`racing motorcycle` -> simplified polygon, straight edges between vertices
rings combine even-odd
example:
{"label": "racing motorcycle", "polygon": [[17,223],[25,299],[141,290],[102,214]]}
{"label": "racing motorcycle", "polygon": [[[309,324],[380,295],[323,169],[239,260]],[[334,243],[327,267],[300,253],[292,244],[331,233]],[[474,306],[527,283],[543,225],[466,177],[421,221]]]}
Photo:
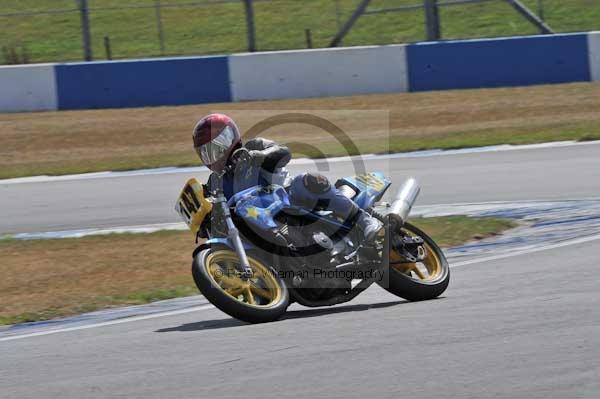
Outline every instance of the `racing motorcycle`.
{"label": "racing motorcycle", "polygon": [[294,205],[286,186],[290,176],[281,179],[281,184],[253,185],[226,199],[222,186],[224,172],[217,176],[214,190],[205,187],[194,178],[187,181],[174,207],[200,243],[193,252],[192,275],[199,290],[216,307],[233,317],[251,323],[271,322],[281,317],[292,302],[309,307],[330,306],[350,301],[374,283],[395,295],[413,302],[436,298],[446,290],[450,279],[449,265],[441,249],[428,235],[407,221],[411,209],[420,191],[415,179],[408,179],[401,187],[391,203],[380,201],[392,182],[380,171],[343,178],[337,181],[336,188],[360,207],[383,222],[383,227],[375,240],[369,243],[362,242],[362,236],[352,224],[334,217],[324,206],[307,209]]}

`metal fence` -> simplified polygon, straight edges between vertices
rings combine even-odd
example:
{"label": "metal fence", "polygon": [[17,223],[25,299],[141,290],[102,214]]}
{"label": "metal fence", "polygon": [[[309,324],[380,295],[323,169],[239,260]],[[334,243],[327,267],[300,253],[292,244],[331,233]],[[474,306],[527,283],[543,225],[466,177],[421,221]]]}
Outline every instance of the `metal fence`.
{"label": "metal fence", "polygon": [[[160,56],[193,55],[317,47],[398,43],[440,39],[544,33],[552,31],[589,30],[600,27],[589,21],[577,23],[577,14],[585,21],[588,12],[590,21],[600,21],[600,3],[585,0],[257,0],[0,0],[0,63],[10,64],[36,62],[135,58]],[[553,15],[569,14],[567,25],[557,19],[557,27],[552,21]],[[547,25],[544,21],[545,17],[551,20]]]}

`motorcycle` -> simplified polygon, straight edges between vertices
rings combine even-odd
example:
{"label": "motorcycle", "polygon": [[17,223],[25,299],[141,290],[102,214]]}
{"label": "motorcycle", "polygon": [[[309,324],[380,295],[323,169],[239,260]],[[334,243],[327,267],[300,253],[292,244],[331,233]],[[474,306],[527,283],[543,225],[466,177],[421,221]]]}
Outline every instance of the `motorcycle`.
{"label": "motorcycle", "polygon": [[449,265],[442,251],[430,236],[406,221],[421,189],[414,178],[408,179],[401,187],[391,203],[380,202],[392,183],[382,172],[374,172],[343,178],[335,184],[339,192],[353,200],[358,206],[383,222],[383,228],[373,243],[363,243],[361,235],[352,224],[334,217],[324,206],[308,209],[294,205],[284,184],[253,185],[226,199],[222,189],[225,171],[217,177],[213,190],[206,188],[194,178],[188,179],[174,207],[196,237],[196,243],[205,240],[193,251],[192,276],[199,290],[213,305],[233,317],[251,323],[275,321],[283,315],[290,304],[295,302],[308,307],[330,306],[350,301],[374,283],[397,296],[414,302],[436,298],[446,290],[450,277]]}

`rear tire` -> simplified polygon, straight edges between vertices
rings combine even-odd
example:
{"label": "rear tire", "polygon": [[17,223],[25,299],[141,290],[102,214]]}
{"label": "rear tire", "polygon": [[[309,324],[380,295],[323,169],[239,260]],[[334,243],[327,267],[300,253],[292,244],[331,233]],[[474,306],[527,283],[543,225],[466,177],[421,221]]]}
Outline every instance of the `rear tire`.
{"label": "rear tire", "polygon": [[[237,278],[232,273],[224,272],[214,273],[214,267],[222,267],[214,260],[220,257],[225,259],[229,262],[234,262],[237,257],[233,251],[226,247],[213,247],[199,251],[195,256],[192,265],[192,275],[197,286],[203,295],[217,308],[231,316],[240,320],[251,323],[261,323],[275,321],[283,315],[289,305],[289,292],[283,280],[269,267],[261,259],[248,252],[249,264],[257,276],[256,281],[261,282],[262,286],[252,285],[262,292],[270,294],[272,298],[263,297],[250,293],[242,288],[243,284],[236,288],[232,286],[224,288],[223,281],[232,282]],[[248,302],[248,295],[257,302],[253,304]],[[240,290],[244,291],[235,297],[235,293]],[[253,283],[249,280],[248,285]]]}
{"label": "rear tire", "polygon": [[430,279],[421,279],[413,277],[411,272],[401,271],[395,266],[390,264],[385,277],[382,281],[378,283],[382,288],[395,295],[410,301],[419,301],[433,299],[439,296],[447,289],[450,279],[450,270],[449,265],[442,251],[432,238],[424,232],[411,224],[405,223],[403,230],[407,231],[413,235],[419,236],[423,239],[425,248],[428,256],[432,257],[430,261],[436,261],[436,275]]}

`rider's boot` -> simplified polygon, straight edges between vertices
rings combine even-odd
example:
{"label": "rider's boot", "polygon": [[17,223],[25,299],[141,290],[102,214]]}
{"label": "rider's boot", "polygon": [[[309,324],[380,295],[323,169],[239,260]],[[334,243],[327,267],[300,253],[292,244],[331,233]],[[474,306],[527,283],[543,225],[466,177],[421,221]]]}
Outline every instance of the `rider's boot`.
{"label": "rider's boot", "polygon": [[383,226],[383,224],[377,219],[366,212],[361,210],[356,220],[356,224],[362,233],[366,244],[373,242],[375,238]]}

